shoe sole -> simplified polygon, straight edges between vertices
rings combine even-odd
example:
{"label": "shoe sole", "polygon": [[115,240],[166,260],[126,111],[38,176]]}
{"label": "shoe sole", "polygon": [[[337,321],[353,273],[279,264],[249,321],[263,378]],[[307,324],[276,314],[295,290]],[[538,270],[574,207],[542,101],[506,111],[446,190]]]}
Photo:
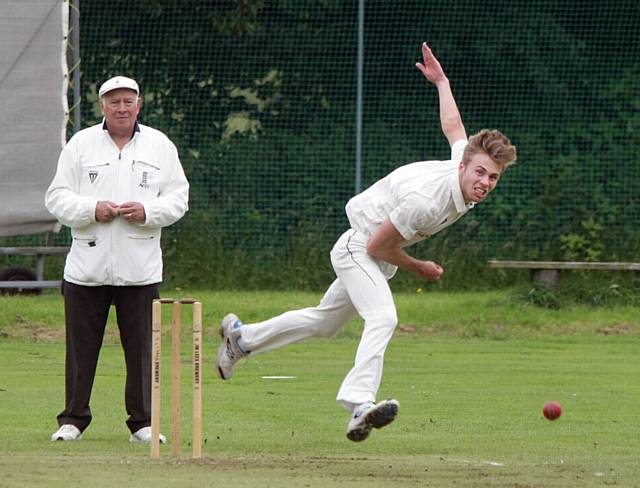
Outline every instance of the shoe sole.
{"label": "shoe sole", "polygon": [[233,323],[239,318],[234,314],[227,314],[223,319],[221,324],[219,328],[219,334],[222,340],[222,343],[219,348],[217,353],[216,360],[216,368],[219,378],[223,380],[227,380],[231,378],[232,374],[227,377],[224,374],[222,369],[219,365],[220,363],[220,359],[225,352],[227,347],[229,347],[227,343],[227,339],[225,336],[225,327],[229,322]]}
{"label": "shoe sole", "polygon": [[82,439],[82,434],[81,434],[76,437],[72,437],[66,438],[62,436],[60,436],[50,439],[54,442],[69,442],[78,441]]}
{"label": "shoe sole", "polygon": [[233,375],[225,376],[221,367],[220,366],[220,362],[221,358],[226,352],[227,344],[227,340],[224,336],[221,329],[222,343],[219,348],[217,353],[216,360],[216,368],[219,378],[223,380],[228,380]]}
{"label": "shoe sole", "polygon": [[79,436],[74,438],[69,438],[65,439],[64,437],[60,436],[57,437],[51,440],[54,442],[69,442],[78,441],[82,439],[82,435]]}
{"label": "shoe sole", "polygon": [[363,420],[364,424],[361,428],[353,429],[347,432],[346,437],[353,442],[360,442],[367,439],[372,429],[379,429],[389,424],[395,420],[399,409],[399,405],[397,401],[384,401],[377,405],[376,407],[366,414]]}
{"label": "shoe sole", "polygon": [[362,428],[354,429],[347,432],[346,437],[351,441],[355,442],[359,442],[363,441],[368,438],[371,431],[371,428],[367,426],[363,426]]}
{"label": "shoe sole", "polygon": [[[151,443],[151,439],[147,440],[142,439],[135,437],[132,434],[129,439],[129,442],[134,444],[139,443]],[[166,444],[166,439],[162,440],[164,439],[161,436],[159,439],[159,443],[162,444]]]}

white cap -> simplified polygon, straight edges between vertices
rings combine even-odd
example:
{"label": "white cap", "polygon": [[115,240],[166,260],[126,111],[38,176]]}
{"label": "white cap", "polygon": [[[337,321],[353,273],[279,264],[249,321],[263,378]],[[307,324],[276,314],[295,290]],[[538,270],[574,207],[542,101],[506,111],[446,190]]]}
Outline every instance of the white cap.
{"label": "white cap", "polygon": [[133,79],[121,76],[117,76],[110,79],[103,83],[99,90],[99,97],[101,97],[108,92],[113,90],[122,88],[129,89],[135,91],[138,96],[139,94],[139,88],[137,82]]}

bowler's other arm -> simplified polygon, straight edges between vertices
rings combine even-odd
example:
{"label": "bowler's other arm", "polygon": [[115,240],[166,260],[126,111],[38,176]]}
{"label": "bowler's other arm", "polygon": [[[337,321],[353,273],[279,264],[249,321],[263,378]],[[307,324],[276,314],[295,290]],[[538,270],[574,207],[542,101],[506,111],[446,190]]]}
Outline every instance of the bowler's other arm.
{"label": "bowler's other arm", "polygon": [[451,147],[457,141],[467,139],[466,131],[451,90],[449,81],[444,72],[439,62],[425,41],[422,46],[423,63],[416,63],[416,67],[421,71],[427,80],[434,84],[438,91],[441,126],[442,130]]}

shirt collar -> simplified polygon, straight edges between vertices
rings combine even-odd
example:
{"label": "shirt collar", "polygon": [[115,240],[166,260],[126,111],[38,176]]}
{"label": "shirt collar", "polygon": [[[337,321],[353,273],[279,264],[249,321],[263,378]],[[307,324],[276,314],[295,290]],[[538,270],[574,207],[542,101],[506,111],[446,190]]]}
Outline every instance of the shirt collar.
{"label": "shirt collar", "polygon": [[[137,120],[136,119],[133,131],[131,137],[132,139],[136,132],[140,132],[140,127]],[[108,131],[108,128],[106,123],[106,119],[103,118],[103,121],[102,128],[104,131]]]}
{"label": "shirt collar", "polygon": [[451,175],[450,180],[450,185],[452,198],[457,212],[459,213],[463,213],[469,210],[475,206],[476,202],[465,203],[464,199],[460,185],[459,177],[459,173],[456,168],[456,171]]}

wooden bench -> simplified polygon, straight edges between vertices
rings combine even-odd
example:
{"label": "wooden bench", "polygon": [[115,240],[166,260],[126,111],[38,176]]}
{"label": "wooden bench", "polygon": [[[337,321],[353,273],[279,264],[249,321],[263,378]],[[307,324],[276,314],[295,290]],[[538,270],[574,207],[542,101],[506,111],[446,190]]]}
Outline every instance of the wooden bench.
{"label": "wooden bench", "polygon": [[[44,288],[59,288],[61,284],[61,280],[44,280],[44,257],[47,255],[66,255],[70,248],[63,246],[32,246],[28,247],[0,247],[0,255],[9,255],[36,256],[36,261],[35,280],[27,280],[12,278],[5,280],[0,280],[0,290],[13,289],[17,291],[30,289],[37,290]],[[9,272],[11,269],[22,270],[26,268],[8,268]]]}
{"label": "wooden bench", "polygon": [[561,270],[569,269],[574,270],[599,270],[622,271],[635,271],[635,284],[640,287],[640,263],[616,262],[583,262],[561,261],[529,261],[489,260],[487,263],[490,268],[512,268],[529,269],[531,277],[534,283],[556,290],[559,284]]}

